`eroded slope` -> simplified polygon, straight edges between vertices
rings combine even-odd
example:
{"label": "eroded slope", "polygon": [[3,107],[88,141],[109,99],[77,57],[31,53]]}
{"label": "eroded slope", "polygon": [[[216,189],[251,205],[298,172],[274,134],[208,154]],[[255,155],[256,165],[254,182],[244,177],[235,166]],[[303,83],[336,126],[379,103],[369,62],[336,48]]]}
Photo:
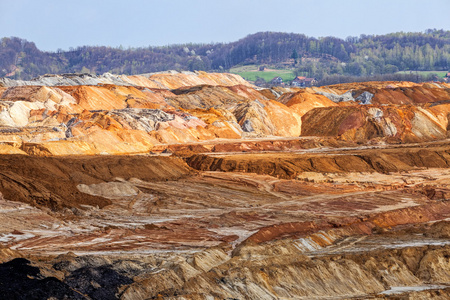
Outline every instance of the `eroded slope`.
{"label": "eroded slope", "polygon": [[12,299],[33,296],[78,299],[312,299],[445,299],[449,297],[450,146],[447,140],[448,124],[448,86],[443,84],[421,84],[390,82],[361,83],[303,89],[288,88],[256,89],[235,75],[198,73],[192,74],[173,73],[138,76],[82,75],[45,76],[29,82],[2,81],[6,87],[0,88],[0,152],[0,216],[0,262],[0,292]]}

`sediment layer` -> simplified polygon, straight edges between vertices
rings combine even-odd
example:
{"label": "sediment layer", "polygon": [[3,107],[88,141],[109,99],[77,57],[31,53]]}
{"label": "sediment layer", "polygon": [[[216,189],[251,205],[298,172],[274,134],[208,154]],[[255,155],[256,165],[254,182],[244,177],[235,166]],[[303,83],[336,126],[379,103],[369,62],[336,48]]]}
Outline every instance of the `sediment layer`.
{"label": "sediment layer", "polygon": [[390,149],[370,149],[362,150],[354,149],[322,151],[291,153],[239,154],[219,155],[210,155],[198,154],[190,156],[186,160],[191,167],[198,170],[207,171],[241,172],[263,174],[288,179],[292,179],[305,172],[335,173],[354,172],[376,172],[383,173],[409,171],[420,168],[448,168],[450,164],[450,151],[448,143],[439,144],[419,145],[407,147],[403,146]]}
{"label": "sediment layer", "polygon": [[450,292],[449,240],[450,236],[450,145],[448,141],[449,85],[440,83],[380,82],[346,84],[302,89],[281,87],[259,90],[235,74],[171,73],[136,76],[102,75],[47,75],[28,82],[0,80],[0,105],[0,294],[7,298],[26,299],[34,297],[65,299],[396,299],[447,299]]}
{"label": "sediment layer", "polygon": [[0,155],[0,190],[4,198],[13,201],[17,201],[54,209],[60,209],[64,207],[78,207],[82,204],[101,207],[111,204],[111,201],[105,198],[82,193],[77,186],[81,184],[86,185],[99,184],[112,181],[128,180],[132,178],[148,181],[174,180],[188,175],[192,170],[180,159],[167,157],[133,156],[123,157],[112,156],[92,157],[80,157],[74,158],[68,157],[46,158],[21,155]]}
{"label": "sediment layer", "polygon": [[139,76],[121,76],[108,74],[97,76],[68,74],[44,76],[28,82],[5,80],[0,91],[0,153],[18,153],[44,156],[63,155],[133,154],[143,153],[177,144],[209,142],[215,144],[217,140],[248,139],[296,138],[302,136],[326,137],[346,142],[369,143],[399,143],[422,142],[446,139],[448,135],[449,95],[449,85],[443,84],[397,82],[336,85],[327,87],[258,89],[234,74],[176,73],[150,74]]}

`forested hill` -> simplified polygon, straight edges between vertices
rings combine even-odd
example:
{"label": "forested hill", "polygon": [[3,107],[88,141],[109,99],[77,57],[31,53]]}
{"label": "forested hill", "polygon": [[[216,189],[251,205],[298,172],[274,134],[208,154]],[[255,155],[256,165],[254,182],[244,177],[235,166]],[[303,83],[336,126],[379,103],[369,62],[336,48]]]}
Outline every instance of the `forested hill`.
{"label": "forested hill", "polygon": [[171,46],[124,49],[101,46],[84,46],[68,51],[46,52],[39,50],[34,43],[16,37],[2,38],[0,45],[0,77],[8,77],[18,79],[28,79],[48,73],[56,74],[63,73],[92,73],[99,74],[107,72],[125,74],[138,74],[170,70],[184,70],[225,71],[236,65],[250,64],[292,69],[299,73],[318,78],[333,74],[363,76],[393,73],[400,71],[448,71],[450,64],[450,31],[434,30],[417,33],[395,33],[384,35],[362,35],[358,37],[349,37],[344,40],[335,37],[313,38],[300,34],[268,32],[257,33],[231,43],[169,45]]}

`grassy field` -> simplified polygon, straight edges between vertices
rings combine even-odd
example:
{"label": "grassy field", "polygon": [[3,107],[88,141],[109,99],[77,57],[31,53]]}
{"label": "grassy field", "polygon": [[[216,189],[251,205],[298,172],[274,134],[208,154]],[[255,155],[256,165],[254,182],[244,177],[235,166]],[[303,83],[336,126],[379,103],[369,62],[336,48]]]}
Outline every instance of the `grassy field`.
{"label": "grassy field", "polygon": [[[436,74],[439,78],[443,78],[447,73],[446,71],[417,71],[417,74],[424,76],[428,76],[430,74]],[[413,73],[411,74],[416,74],[416,71],[400,71],[396,73],[399,74],[408,74]]]}
{"label": "grassy field", "polygon": [[258,71],[258,66],[252,65],[243,66],[230,69],[230,73],[237,74],[241,76],[245,79],[251,81],[255,81],[258,77],[262,78],[266,81],[269,81],[278,76],[282,78],[284,82],[285,81],[290,81],[294,79],[295,75],[293,71],[289,70],[280,70],[268,69],[265,71]]}

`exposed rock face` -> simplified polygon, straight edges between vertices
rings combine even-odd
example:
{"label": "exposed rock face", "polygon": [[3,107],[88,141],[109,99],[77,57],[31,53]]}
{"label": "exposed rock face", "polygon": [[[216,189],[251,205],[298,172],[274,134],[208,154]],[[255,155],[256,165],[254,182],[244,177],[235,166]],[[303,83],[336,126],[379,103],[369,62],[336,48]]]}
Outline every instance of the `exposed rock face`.
{"label": "exposed rock face", "polygon": [[[450,110],[448,86],[442,84],[384,83],[350,84],[302,89],[276,88],[272,90],[257,90],[234,74],[172,73],[135,76],[105,74],[101,76],[85,75],[47,75],[28,82],[5,81],[5,88],[1,89],[0,114],[0,134],[0,141],[9,144],[0,146],[2,153],[26,153],[35,155],[108,154],[146,153],[163,145],[221,139],[260,138],[271,137],[325,136],[362,142],[369,140],[377,142],[417,142],[447,138],[448,117]],[[12,130],[17,130],[12,134],[5,134]]]}
{"label": "exposed rock face", "polygon": [[[385,107],[366,106],[362,107],[346,106],[348,107],[336,107],[320,108],[312,110],[303,116],[302,136],[331,136],[360,141],[365,141],[377,138],[391,138],[389,139],[405,142],[416,142],[440,139],[444,139],[447,135],[446,130],[438,121],[437,117],[429,110],[413,106]],[[321,127],[316,125],[321,123]]]}
{"label": "exposed rock face", "polygon": [[171,72],[138,76],[47,75],[28,82],[4,80],[0,92],[0,278],[0,294],[9,299],[258,299],[304,299],[319,298],[348,299],[446,299],[450,297],[450,224],[450,203],[449,86],[444,84],[417,84],[405,82],[370,82],[301,89],[291,88],[256,89],[237,75]]}
{"label": "exposed rock face", "polygon": [[363,93],[358,96],[355,100],[360,102],[362,104],[372,104],[371,101],[374,95],[369,92],[365,91]]}
{"label": "exposed rock face", "polygon": [[[243,128],[245,132],[252,132],[263,135],[273,135],[275,129],[274,125],[268,117],[268,115],[265,109],[265,105],[259,101],[253,101],[240,104],[235,108],[234,113],[238,122]],[[251,125],[251,130],[246,130],[250,127]],[[248,125],[244,127],[244,124]]]}

